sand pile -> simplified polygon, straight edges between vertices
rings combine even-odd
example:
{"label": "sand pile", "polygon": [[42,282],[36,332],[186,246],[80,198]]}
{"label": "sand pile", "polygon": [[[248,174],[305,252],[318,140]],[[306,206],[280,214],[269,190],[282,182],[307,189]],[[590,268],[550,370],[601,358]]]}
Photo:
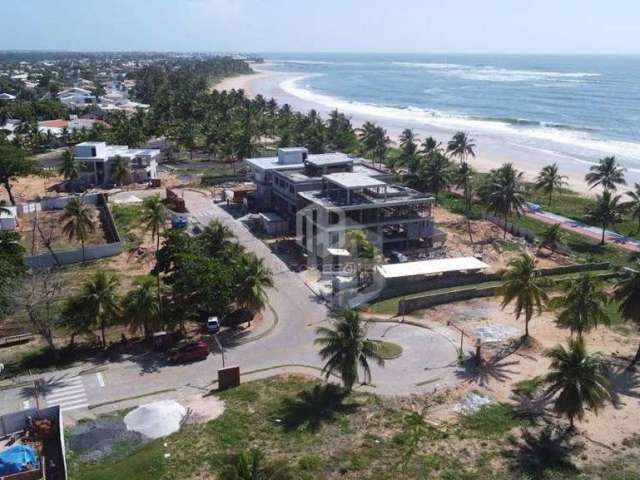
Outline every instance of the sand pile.
{"label": "sand pile", "polygon": [[164,400],[143,405],[132,411],[123,418],[128,430],[139,432],[150,438],[158,438],[166,436],[179,430],[183,419],[187,413],[185,407],[173,400]]}

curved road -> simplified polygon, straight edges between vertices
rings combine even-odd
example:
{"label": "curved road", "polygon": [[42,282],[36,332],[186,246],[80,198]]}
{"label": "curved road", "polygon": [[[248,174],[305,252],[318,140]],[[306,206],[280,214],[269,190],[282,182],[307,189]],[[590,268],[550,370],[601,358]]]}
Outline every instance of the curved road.
{"label": "curved road", "polygon": [[[263,338],[242,344],[225,346],[226,365],[239,365],[242,373],[262,370],[245,377],[251,379],[284,372],[317,374],[322,364],[314,344],[316,327],[327,323],[327,309],[297,274],[293,272],[241,223],[201,193],[185,190],[184,197],[188,210],[195,219],[205,225],[215,218],[229,227],[243,246],[263,259],[274,275],[274,288],[267,291],[271,309],[265,309],[266,317],[277,311],[279,321],[273,330]],[[82,415],[88,406],[151,393],[161,390],[189,387],[204,391],[209,389],[222,365],[221,354],[210,355],[206,361],[183,365],[167,365],[163,357],[150,353],[123,361],[105,364],[102,372],[84,374],[77,368],[40,375],[44,382],[40,392],[41,406],[60,403],[67,413]],[[373,385],[363,388],[386,395],[426,392],[456,383],[456,344],[451,332],[444,327],[428,329],[397,323],[370,323],[369,337],[391,340],[401,345],[404,350],[402,357],[386,362],[385,368],[372,366]],[[32,387],[0,390],[0,414],[34,406]],[[282,365],[290,365],[286,368],[274,368]]]}

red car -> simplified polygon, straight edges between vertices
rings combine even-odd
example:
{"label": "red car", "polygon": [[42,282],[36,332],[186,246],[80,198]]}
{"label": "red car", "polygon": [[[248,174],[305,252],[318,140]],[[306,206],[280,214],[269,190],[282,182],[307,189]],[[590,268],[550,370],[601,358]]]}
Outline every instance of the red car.
{"label": "red car", "polygon": [[193,342],[177,349],[169,355],[169,360],[174,363],[182,363],[205,360],[208,356],[210,352],[209,345],[203,341],[196,342]]}

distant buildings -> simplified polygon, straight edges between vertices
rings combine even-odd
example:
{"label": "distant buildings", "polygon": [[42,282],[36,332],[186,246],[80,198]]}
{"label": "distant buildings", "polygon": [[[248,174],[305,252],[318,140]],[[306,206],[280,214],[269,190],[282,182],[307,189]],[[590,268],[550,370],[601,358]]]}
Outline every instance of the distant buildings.
{"label": "distant buildings", "polygon": [[132,149],[126,146],[114,145],[108,145],[104,142],[83,142],[74,147],[74,158],[82,163],[81,179],[92,185],[109,185],[117,183],[114,170],[115,160],[118,156],[126,160],[130,173],[130,181],[137,182],[145,182],[157,178],[157,161],[160,155],[160,149]]}
{"label": "distant buildings", "polygon": [[70,133],[83,130],[90,130],[97,124],[101,124],[106,128],[110,128],[110,125],[103,121],[97,119],[72,117],[70,120],[58,119],[38,122],[38,130],[44,134],[50,133],[57,137],[61,136],[65,128]]}
{"label": "distant buildings", "polygon": [[17,227],[17,207],[13,206],[0,206],[0,230],[15,230]]}
{"label": "distant buildings", "polygon": [[277,157],[247,159],[257,189],[257,202],[260,210],[274,210],[289,221],[290,228],[296,227],[299,245],[315,260],[320,261],[331,254],[328,250],[345,248],[346,233],[351,230],[363,230],[380,251],[392,249],[427,248],[446,239],[446,235],[435,228],[432,218],[433,197],[406,187],[392,184],[391,173],[369,166],[367,161],[340,153],[309,155],[304,148],[279,149]]}

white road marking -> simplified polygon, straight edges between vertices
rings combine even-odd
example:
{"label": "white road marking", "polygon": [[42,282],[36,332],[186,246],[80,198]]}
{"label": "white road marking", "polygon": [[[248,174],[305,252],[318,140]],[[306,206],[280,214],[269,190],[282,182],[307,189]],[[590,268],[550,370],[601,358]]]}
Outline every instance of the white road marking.
{"label": "white road marking", "polygon": [[102,373],[98,372],[99,373],[96,373],[97,380],[100,387],[105,387],[105,381],[103,376]]}
{"label": "white road marking", "polygon": [[82,379],[81,377],[75,377],[68,380],[65,380],[60,387],[54,388],[45,397],[48,406],[59,405],[61,411],[73,410],[87,407],[89,405],[88,400]]}

